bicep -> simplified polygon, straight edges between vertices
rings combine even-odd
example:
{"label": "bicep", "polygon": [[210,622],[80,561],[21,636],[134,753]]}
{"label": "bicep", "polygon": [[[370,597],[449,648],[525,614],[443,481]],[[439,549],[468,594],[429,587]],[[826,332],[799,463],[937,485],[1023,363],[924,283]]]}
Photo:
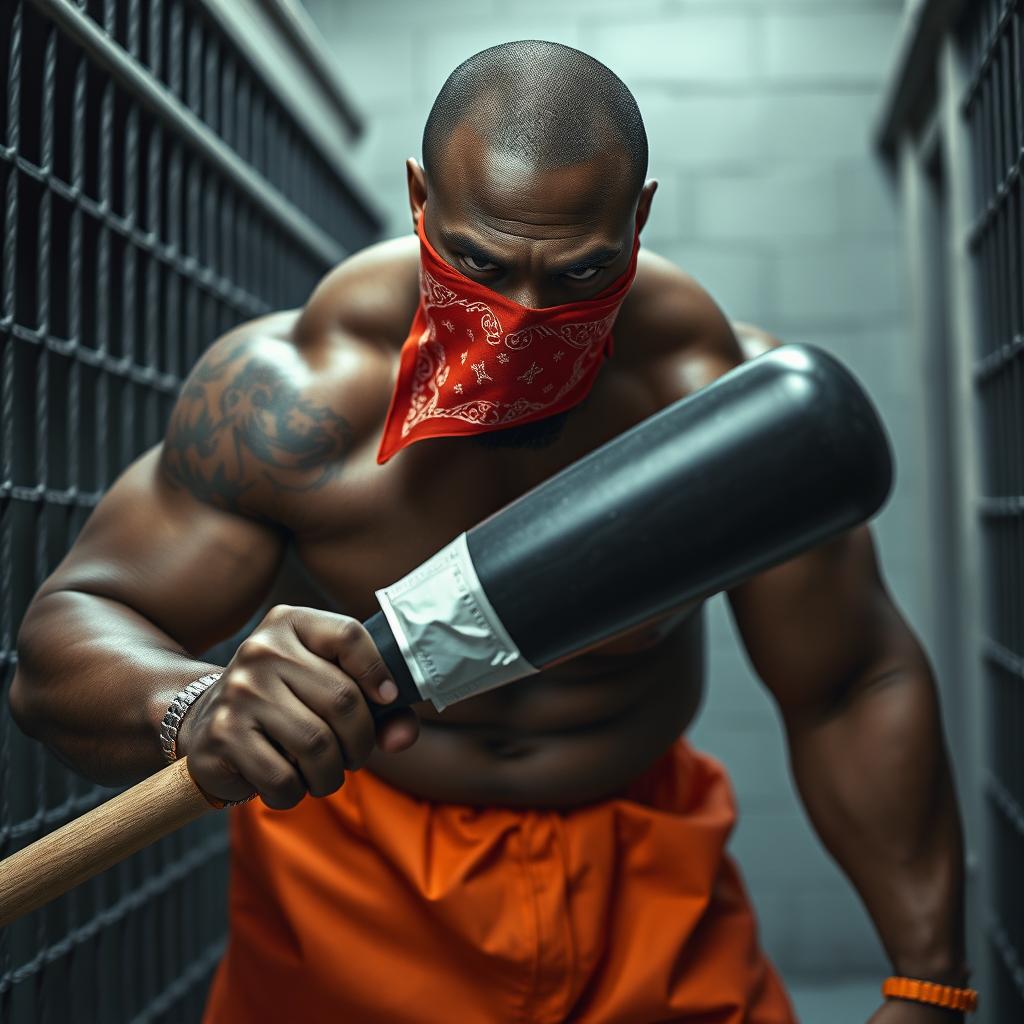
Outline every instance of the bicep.
{"label": "bicep", "polygon": [[870,675],[878,675],[924,657],[919,645],[893,601],[883,581],[869,525],[862,524],[803,554],[750,579],[728,591],[728,603],[754,668],[784,713],[825,712],[840,704],[851,686]]}
{"label": "bicep", "polygon": [[186,651],[195,655],[242,628],[261,605],[272,585],[285,550],[286,536],[275,527],[203,504],[183,488],[170,487],[158,467],[162,445],[156,445],[126,468],[96,506],[67,554],[37,594],[37,600],[54,591],[76,591],[112,599],[135,610],[175,640]]}
{"label": "bicep", "polygon": [[290,495],[308,496],[337,474],[352,443],[352,428],[336,408],[338,382],[330,367],[316,372],[289,335],[295,316],[289,313],[272,314],[234,329],[209,346],[187,376],[169,418],[163,442],[144,454],[121,474],[93,512],[68,555],[41,590],[77,590],[118,601],[138,611],[191,653],[200,652],[244,626],[270,592],[290,538],[281,508]]}

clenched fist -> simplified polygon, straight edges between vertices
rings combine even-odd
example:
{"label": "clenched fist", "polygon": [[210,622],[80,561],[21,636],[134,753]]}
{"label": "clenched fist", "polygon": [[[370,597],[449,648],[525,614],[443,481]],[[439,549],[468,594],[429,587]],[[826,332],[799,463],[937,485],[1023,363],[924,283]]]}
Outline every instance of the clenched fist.
{"label": "clenched fist", "polygon": [[400,709],[375,726],[366,699],[385,705],[398,694],[371,636],[357,619],[322,610],[279,604],[270,609],[258,627],[242,642],[220,678],[190,707],[178,736],[179,754],[187,755],[190,774],[205,793],[225,801],[238,801],[256,792],[271,809],[288,809],[308,794],[319,798],[335,791],[344,783],[344,772],[362,767],[376,744],[386,751],[404,750],[418,738],[418,719],[411,709]]}

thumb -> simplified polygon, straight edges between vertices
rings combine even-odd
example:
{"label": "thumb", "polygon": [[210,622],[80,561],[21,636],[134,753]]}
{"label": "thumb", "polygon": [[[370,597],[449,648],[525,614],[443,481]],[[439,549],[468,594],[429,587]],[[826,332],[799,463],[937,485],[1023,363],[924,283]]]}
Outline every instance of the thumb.
{"label": "thumb", "polygon": [[394,753],[407,749],[417,740],[419,732],[419,718],[411,708],[401,708],[388,713],[377,721],[376,730],[377,746],[386,753]]}

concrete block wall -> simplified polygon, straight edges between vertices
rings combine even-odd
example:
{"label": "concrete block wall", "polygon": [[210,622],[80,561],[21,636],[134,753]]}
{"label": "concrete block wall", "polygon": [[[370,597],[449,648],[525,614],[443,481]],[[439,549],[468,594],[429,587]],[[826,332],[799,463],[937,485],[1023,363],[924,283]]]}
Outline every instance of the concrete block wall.
{"label": "concrete block wall", "polygon": [[[923,397],[909,351],[907,281],[900,218],[889,184],[870,149],[870,131],[884,79],[895,51],[903,4],[898,0],[437,0],[305,0],[336,59],[339,74],[369,119],[369,133],[354,159],[388,213],[390,235],[410,232],[403,161],[419,154],[423,122],[445,77],[462,60],[486,46],[516,38],[545,38],[581,48],[607,63],[633,90],[646,121],[651,147],[651,173],[661,183],[642,242],[678,263],[704,284],[731,318],[757,323],[785,340],[816,343],[839,355],[860,378],[879,407],[893,440],[899,474],[894,496],[874,525],[886,580],[910,622],[928,645],[926,539],[922,533]],[[710,670],[707,700],[692,735],[695,744],[723,759],[732,774],[741,812],[732,845],[760,914],[762,942],[788,978],[881,974],[887,963],[859,899],[812,832],[789,778],[783,734],[772,705],[750,669],[723,598],[711,602],[709,621]]]}

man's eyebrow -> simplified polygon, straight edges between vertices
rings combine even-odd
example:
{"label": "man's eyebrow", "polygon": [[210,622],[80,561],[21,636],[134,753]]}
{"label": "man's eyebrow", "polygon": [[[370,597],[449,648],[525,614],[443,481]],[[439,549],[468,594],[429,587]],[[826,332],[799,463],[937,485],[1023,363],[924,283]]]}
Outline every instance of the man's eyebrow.
{"label": "man's eyebrow", "polygon": [[622,250],[621,246],[617,248],[603,248],[592,252],[563,266],[560,272],[564,272],[581,269],[585,269],[598,264],[612,261],[620,255]]}
{"label": "man's eyebrow", "polygon": [[[488,251],[487,247],[467,235],[454,231],[445,231],[442,236],[446,247],[463,250],[481,261],[489,261],[503,266],[503,260]],[[582,269],[613,260],[621,254],[622,246],[617,247],[603,247],[564,264],[555,273],[561,273]]]}
{"label": "man's eyebrow", "polygon": [[456,232],[444,231],[442,235],[445,246],[449,248],[465,250],[475,258],[480,258],[497,263],[501,262],[487,251],[486,246],[479,243],[467,235]]}

